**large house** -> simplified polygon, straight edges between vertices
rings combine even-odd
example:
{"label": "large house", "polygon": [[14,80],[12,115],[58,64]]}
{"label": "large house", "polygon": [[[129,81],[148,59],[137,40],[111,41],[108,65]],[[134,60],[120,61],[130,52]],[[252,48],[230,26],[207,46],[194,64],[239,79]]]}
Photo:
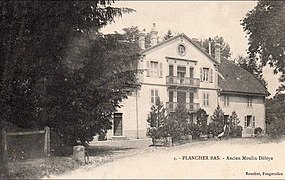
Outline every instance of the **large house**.
{"label": "large house", "polygon": [[178,103],[184,103],[190,114],[190,120],[196,122],[196,113],[199,108],[203,108],[208,113],[208,124],[211,120],[211,116],[219,104],[225,113],[226,118],[235,110],[240,120],[240,124],[243,128],[243,137],[252,136],[254,132],[254,127],[260,127],[265,130],[265,98],[268,93],[264,87],[252,74],[228,60],[220,56],[221,47],[218,43],[215,48],[215,59],[191,39],[183,33],[162,42],[158,42],[157,33],[154,26],[151,32],[151,47],[145,49],[145,41],[144,36],[140,37],[139,44],[142,49],[141,53],[141,58],[138,64],[138,68],[145,70],[143,74],[139,75],[139,79],[141,83],[141,88],[131,96],[123,102],[122,107],[114,114],[113,129],[106,134],[108,139],[122,138],[135,139],[147,138],[146,133],[150,125],[146,122],[151,106],[155,104],[156,98],[159,96],[165,107],[168,113],[174,111]]}

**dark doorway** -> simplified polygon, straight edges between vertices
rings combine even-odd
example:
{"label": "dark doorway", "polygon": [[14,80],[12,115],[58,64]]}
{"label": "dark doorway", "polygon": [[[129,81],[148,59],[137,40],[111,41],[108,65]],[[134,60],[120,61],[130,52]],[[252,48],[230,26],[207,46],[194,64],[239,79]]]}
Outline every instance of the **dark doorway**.
{"label": "dark doorway", "polygon": [[122,136],[123,132],[122,125],[122,113],[115,113],[114,116],[114,136]]}

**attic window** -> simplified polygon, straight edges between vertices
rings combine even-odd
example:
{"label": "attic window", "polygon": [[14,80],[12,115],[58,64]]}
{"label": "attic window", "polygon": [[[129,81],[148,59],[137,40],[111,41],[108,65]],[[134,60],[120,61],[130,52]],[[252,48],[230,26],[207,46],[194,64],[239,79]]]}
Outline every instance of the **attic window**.
{"label": "attic window", "polygon": [[179,55],[184,56],[186,53],[186,49],[185,45],[181,44],[180,45],[179,43],[178,48],[177,50]]}

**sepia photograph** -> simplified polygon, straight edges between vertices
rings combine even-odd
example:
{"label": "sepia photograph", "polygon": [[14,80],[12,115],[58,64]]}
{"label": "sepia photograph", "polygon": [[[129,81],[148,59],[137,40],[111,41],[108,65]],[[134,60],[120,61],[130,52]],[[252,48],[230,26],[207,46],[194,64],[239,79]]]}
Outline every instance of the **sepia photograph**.
{"label": "sepia photograph", "polygon": [[0,179],[285,179],[285,15],[285,1],[271,1],[267,0],[249,1],[130,1],[125,0],[49,1],[8,0],[0,2],[0,58]]}

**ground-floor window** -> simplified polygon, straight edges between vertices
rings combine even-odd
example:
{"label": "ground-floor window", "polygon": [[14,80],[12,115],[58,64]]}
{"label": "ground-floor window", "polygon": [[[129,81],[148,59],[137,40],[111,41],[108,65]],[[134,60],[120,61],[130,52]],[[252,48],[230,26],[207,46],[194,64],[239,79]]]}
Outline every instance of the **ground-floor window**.
{"label": "ground-floor window", "polygon": [[248,115],[244,117],[244,127],[246,128],[250,127],[254,128],[256,123],[255,120],[255,116],[249,115]]}
{"label": "ground-floor window", "polygon": [[114,113],[114,117],[113,130],[113,135],[116,136],[122,136],[123,134],[122,122],[123,118],[121,117],[123,117],[123,113]]}

